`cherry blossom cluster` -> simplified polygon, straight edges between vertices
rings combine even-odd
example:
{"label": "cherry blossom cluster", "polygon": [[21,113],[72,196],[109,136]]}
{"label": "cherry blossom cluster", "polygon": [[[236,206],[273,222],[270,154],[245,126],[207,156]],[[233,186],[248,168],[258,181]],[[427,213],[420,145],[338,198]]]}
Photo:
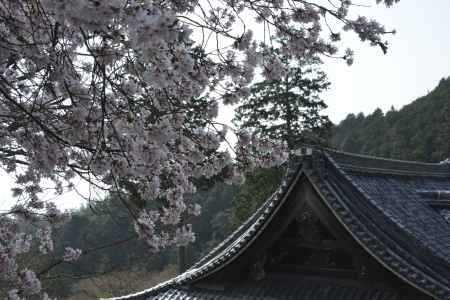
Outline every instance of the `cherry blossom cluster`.
{"label": "cherry blossom cluster", "polygon": [[[41,254],[48,254],[54,250],[52,234],[52,228],[58,227],[67,220],[67,215],[56,208],[53,203],[47,203],[38,215],[30,210],[26,210],[20,205],[15,206],[11,211],[13,217],[6,215],[0,216],[0,276],[2,284],[6,286],[12,286],[7,295],[11,299],[26,299],[33,295],[42,295],[43,299],[50,299],[42,289],[41,283],[36,273],[25,266],[20,265],[19,261],[21,256],[30,254],[33,247],[38,249]],[[81,255],[80,250],[73,250],[75,253],[71,256],[76,259]],[[64,254],[64,261],[68,255]],[[30,230],[30,224],[34,225]],[[38,255],[38,253],[33,253],[33,255]]]}
{"label": "cherry blossom cluster", "polygon": [[25,268],[20,270],[17,258],[22,254],[24,254],[30,251],[32,236],[24,233],[20,231],[16,223],[11,220],[4,219],[0,220],[0,277],[3,284],[7,283],[14,286],[9,292],[9,299],[22,299],[19,295],[20,291],[21,296],[34,295],[41,293],[41,284],[34,271]]}
{"label": "cherry blossom cluster", "polygon": [[[39,243],[38,250],[45,255],[54,250],[53,229],[66,218],[52,203],[43,201],[44,182],[52,182],[56,195],[73,188],[73,179],[80,178],[96,188],[115,195],[124,203],[133,217],[137,233],[155,250],[174,244],[186,244],[194,239],[191,226],[182,222],[188,217],[199,213],[200,207],[187,201],[184,195],[195,192],[194,178],[223,175],[226,180],[241,183],[243,171],[259,166],[269,166],[287,159],[286,145],[237,131],[238,142],[234,150],[225,150],[227,127],[215,122],[221,104],[236,104],[246,95],[257,71],[269,79],[279,79],[285,72],[281,63],[269,49],[278,47],[282,53],[295,60],[327,54],[353,63],[353,52],[349,49],[340,55],[337,47],[341,30],[355,32],[362,40],[386,50],[386,42],[381,39],[388,31],[380,24],[363,16],[353,20],[348,17],[353,4],[348,0],[325,1],[281,0],[220,0],[213,2],[197,0],[175,0],[161,1],[139,0],[0,0],[0,165],[17,180],[13,191],[19,203],[0,217],[0,221],[6,225],[0,229],[0,275],[11,284],[9,299],[19,299],[31,294],[39,294],[48,299],[41,286],[37,275],[25,265],[18,266],[18,256],[28,251],[33,240]],[[81,254],[80,250],[67,248],[62,260],[73,263]],[[20,222],[39,224],[32,237],[16,226]],[[341,29],[325,27],[328,17],[343,25]],[[245,21],[253,17],[257,28],[249,29]],[[376,0],[390,6],[398,0]],[[262,38],[255,38],[256,32],[265,34]],[[286,41],[283,45],[276,44],[279,39]]]}
{"label": "cherry blossom cluster", "polygon": [[74,262],[78,260],[82,254],[82,250],[80,249],[74,249],[70,247],[66,247],[65,250],[63,257],[63,260],[66,262]]}

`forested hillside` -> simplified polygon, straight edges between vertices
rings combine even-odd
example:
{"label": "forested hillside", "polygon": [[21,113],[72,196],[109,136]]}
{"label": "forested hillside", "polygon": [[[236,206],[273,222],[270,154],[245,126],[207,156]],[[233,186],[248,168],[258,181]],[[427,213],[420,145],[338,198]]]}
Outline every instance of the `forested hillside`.
{"label": "forested hillside", "polygon": [[441,80],[436,88],[425,96],[421,97],[397,111],[392,109],[384,114],[379,108],[369,115],[365,116],[361,113],[357,115],[349,114],[335,129],[331,143],[337,149],[350,152],[401,159],[434,162],[442,161],[450,156],[450,77]]}

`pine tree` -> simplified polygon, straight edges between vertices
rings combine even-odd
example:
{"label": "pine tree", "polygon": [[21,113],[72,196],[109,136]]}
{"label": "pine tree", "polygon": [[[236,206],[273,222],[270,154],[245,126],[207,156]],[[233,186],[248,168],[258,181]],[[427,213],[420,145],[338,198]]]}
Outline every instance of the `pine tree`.
{"label": "pine tree", "polygon": [[[250,90],[250,96],[244,99],[241,106],[237,108],[235,117],[233,121],[240,129],[244,129],[268,138],[286,142],[290,151],[304,144],[315,144],[326,145],[331,132],[331,123],[328,117],[321,115],[321,111],[326,107],[325,103],[319,98],[319,94],[328,88],[329,84],[325,74],[319,70],[320,60],[303,61],[301,64],[291,65],[286,57],[279,58],[284,63],[286,74],[279,80],[267,80],[254,84]],[[235,227],[239,225],[249,217],[258,206],[272,194],[280,182],[283,172],[282,168],[275,168],[271,169],[257,169],[251,174],[246,174],[246,180],[233,200],[233,207],[231,221]]]}
{"label": "pine tree", "polygon": [[286,57],[279,58],[283,62],[286,71],[281,80],[267,80],[254,84],[250,90],[250,95],[243,100],[241,105],[237,108],[235,117],[233,121],[240,129],[246,129],[261,136],[286,142],[290,150],[304,143],[313,144],[326,144],[330,134],[331,124],[328,117],[321,115],[321,111],[328,106],[320,99],[319,94],[328,88],[330,84],[327,80],[326,76],[318,67],[321,62],[317,59],[307,60],[295,65],[291,65]]}

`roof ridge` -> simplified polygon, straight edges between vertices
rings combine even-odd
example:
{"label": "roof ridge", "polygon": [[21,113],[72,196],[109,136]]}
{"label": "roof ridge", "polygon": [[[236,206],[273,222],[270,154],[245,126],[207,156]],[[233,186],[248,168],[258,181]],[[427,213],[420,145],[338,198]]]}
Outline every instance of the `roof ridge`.
{"label": "roof ridge", "polygon": [[330,152],[338,154],[346,155],[352,157],[356,157],[374,160],[386,161],[390,162],[399,163],[403,163],[417,165],[438,166],[446,165],[441,162],[437,163],[425,162],[408,160],[391,158],[377,156],[373,155],[357,153],[350,152],[338,150],[330,148],[323,148],[326,152]]}
{"label": "roof ridge", "polygon": [[[346,181],[355,194],[368,199],[372,198],[360,185],[353,180],[351,173],[348,173],[342,165],[335,161],[330,153],[323,153],[332,168],[328,169],[326,180],[322,185],[317,184],[322,193],[328,193],[324,198],[330,207],[332,207],[335,214],[348,229],[347,229],[366,250],[370,254],[384,265],[395,274],[407,282],[430,295],[439,296],[446,295],[448,298],[450,290],[448,284],[450,278],[442,274],[443,268],[436,269],[432,268],[421,269],[420,266],[425,264],[417,259],[418,255],[413,255],[409,258],[400,254],[407,251],[396,246],[397,251],[391,253],[387,256],[388,250],[384,247],[378,246],[378,243],[384,244],[387,241],[376,241],[376,239],[371,238],[372,232],[364,227],[368,224],[361,221],[360,217],[355,217],[355,213],[349,213],[350,210],[355,211],[354,209],[347,206],[350,203],[358,204],[360,201],[341,202],[336,199],[346,199],[345,193],[333,191],[336,187],[340,188],[344,185],[335,184],[342,181],[339,177]],[[373,201],[369,201],[371,207],[377,208],[378,213],[384,214],[389,217],[385,219],[392,228],[402,229],[403,234],[409,234],[408,239],[415,240],[415,236],[406,231],[388,215],[379,209],[378,205],[373,204]],[[447,265],[449,263],[438,253],[434,253],[432,258]],[[414,245],[421,248],[422,253],[428,253],[429,249],[422,242]],[[406,265],[406,261],[412,259],[418,263],[414,265]],[[367,209],[359,210],[359,214],[363,216]],[[392,238],[396,241],[395,234]]]}
{"label": "roof ridge", "polygon": [[323,149],[323,152],[332,157],[334,162],[343,169],[362,172],[387,174],[413,176],[432,176],[430,177],[441,176],[450,177],[450,164],[431,163],[384,158],[360,154],[356,154],[329,149]]}

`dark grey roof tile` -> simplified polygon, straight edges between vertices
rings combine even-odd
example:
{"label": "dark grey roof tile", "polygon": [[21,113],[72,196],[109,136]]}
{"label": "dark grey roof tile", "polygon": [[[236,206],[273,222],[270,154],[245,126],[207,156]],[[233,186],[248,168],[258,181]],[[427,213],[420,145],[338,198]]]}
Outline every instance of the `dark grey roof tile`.
{"label": "dark grey roof tile", "polygon": [[[328,172],[332,176],[326,180],[331,181],[327,186],[336,189],[338,200],[328,198],[324,200],[334,202],[329,206],[334,208],[339,206],[348,211],[348,215],[336,209],[343,223],[355,225],[349,227],[359,240],[374,255],[383,261],[395,272],[402,277],[410,278],[413,284],[417,284],[421,288],[435,295],[439,292],[450,298],[450,227],[426,201],[415,191],[420,190],[443,190],[450,187],[450,167],[433,164],[426,164],[380,159],[328,151],[325,155],[328,159]],[[374,251],[374,247],[368,243],[371,239],[361,235],[361,230],[378,240],[387,251],[380,250]],[[376,228],[382,224],[383,229]],[[415,272],[417,276],[410,274]]]}
{"label": "dark grey roof tile", "polygon": [[149,296],[146,300],[172,300],[176,299],[183,300],[203,299],[232,300],[242,299],[255,300],[294,300],[298,299],[315,300],[398,300],[399,296],[395,291],[385,286],[361,285],[355,282],[347,282],[336,280],[327,280],[323,278],[304,277],[294,278],[290,276],[278,278],[269,278],[259,282],[248,282],[241,284],[228,285],[224,290],[203,289],[192,287],[183,287],[173,288],[163,293],[157,295]]}

